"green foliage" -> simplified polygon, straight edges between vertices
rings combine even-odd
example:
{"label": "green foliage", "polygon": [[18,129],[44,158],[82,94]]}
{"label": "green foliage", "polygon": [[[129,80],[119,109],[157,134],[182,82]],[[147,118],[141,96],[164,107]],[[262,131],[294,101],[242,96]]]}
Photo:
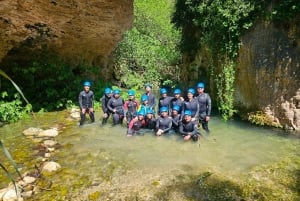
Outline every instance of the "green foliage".
{"label": "green foliage", "polygon": [[[20,173],[16,164],[11,155],[4,145],[1,139],[0,141],[0,148],[3,152],[5,157],[7,158],[10,163],[14,168],[15,172],[16,171],[20,178],[22,178],[21,174]],[[17,196],[19,196],[16,184],[14,179],[12,175],[5,166],[1,163],[0,162],[0,166],[6,174],[9,179],[10,179],[14,186],[15,191],[17,194]]]}
{"label": "green foliage", "polygon": [[271,117],[267,115],[262,111],[255,111],[257,112],[252,112],[248,113],[248,121],[254,124],[261,126],[266,126],[279,127],[283,127],[279,124],[281,123],[276,123]]}
{"label": "green foliage", "polygon": [[240,43],[240,36],[252,26],[254,18],[256,17],[256,8],[253,0],[217,0],[213,1],[209,0],[177,0],[176,5],[176,10],[172,19],[175,25],[182,30],[181,51],[196,54],[200,47],[208,47],[213,53],[227,55],[231,58],[236,58]]}
{"label": "green foliage", "polygon": [[211,56],[212,77],[216,82],[219,108],[222,113],[225,120],[231,117],[235,111],[233,108],[233,87],[235,71],[233,66],[237,57],[240,46],[240,39],[243,34],[252,27],[255,21],[259,18],[265,20],[282,21],[291,19],[296,16],[299,16],[300,6],[300,1],[296,0],[277,1],[245,0],[177,0],[175,5],[176,9],[171,20],[181,32],[181,37],[180,46],[181,52],[185,54],[191,62],[196,58],[200,51],[205,49]]}
{"label": "green foliage", "polygon": [[293,19],[297,14],[299,17],[300,11],[300,1],[298,0],[286,0],[282,1],[275,1],[273,6],[272,4],[272,8],[270,11],[266,11],[266,17],[268,20],[279,21],[287,21]]}
{"label": "green foliage", "polygon": [[24,118],[32,109],[30,104],[28,104],[24,107],[19,95],[20,94],[14,94],[14,100],[10,101],[5,100],[5,99],[8,95],[7,92],[3,92],[1,93],[0,104],[0,122],[8,123],[15,122],[20,119]]}
{"label": "green foliage", "polygon": [[218,74],[215,79],[217,88],[218,107],[222,114],[223,119],[226,120],[230,119],[237,111],[234,108],[234,90],[235,70],[235,64],[231,61],[227,61],[226,63],[222,64],[222,66],[221,73]]}
{"label": "green foliage", "polygon": [[121,81],[122,85],[128,88],[137,87],[142,88],[144,83],[150,82],[155,86],[159,86],[162,80],[167,78],[174,79],[177,69],[174,65],[178,62],[179,52],[176,47],[179,40],[179,32],[175,30],[170,22],[171,13],[173,8],[173,1],[169,0],[168,1],[150,0],[148,1],[138,0],[134,2],[135,17],[133,29],[125,33],[124,39],[119,44],[114,53],[115,57],[115,64],[116,77]]}
{"label": "green foliage", "polygon": [[[99,73],[99,67],[91,66],[85,64],[74,66],[66,63],[56,55],[55,55],[47,50],[42,50],[46,56],[42,58],[37,57],[35,61],[31,61],[21,66],[21,64],[15,64],[12,69],[12,74],[15,80],[20,83],[21,88],[24,93],[32,103],[34,111],[38,111],[42,108],[47,111],[59,110],[65,108],[69,100],[78,105],[78,93],[83,90],[82,84],[86,79],[92,82],[91,90],[95,93],[96,100],[100,98],[104,89],[109,83],[104,82],[97,76]],[[8,92],[12,94],[12,91]]]}

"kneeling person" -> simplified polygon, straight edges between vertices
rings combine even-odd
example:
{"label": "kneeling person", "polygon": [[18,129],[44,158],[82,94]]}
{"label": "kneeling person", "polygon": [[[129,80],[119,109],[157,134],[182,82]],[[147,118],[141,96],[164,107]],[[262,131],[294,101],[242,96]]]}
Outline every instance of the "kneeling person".
{"label": "kneeling person", "polygon": [[185,141],[187,141],[192,138],[194,140],[192,141],[197,141],[199,137],[199,133],[197,127],[197,122],[193,121],[192,120],[192,112],[189,110],[185,110],[184,113],[184,121],[183,119],[182,123],[179,128],[179,133],[183,136]]}
{"label": "kneeling person", "polygon": [[172,126],[172,118],[168,116],[168,108],[166,107],[161,107],[160,110],[160,115],[157,119],[156,124],[156,134],[157,136],[161,136],[161,135],[169,132]]}
{"label": "kneeling person", "polygon": [[133,118],[130,122],[128,126],[127,135],[127,136],[131,136],[135,134],[141,134],[139,130],[145,126],[145,122],[144,118],[145,114],[144,111],[140,111],[137,113],[137,117]]}

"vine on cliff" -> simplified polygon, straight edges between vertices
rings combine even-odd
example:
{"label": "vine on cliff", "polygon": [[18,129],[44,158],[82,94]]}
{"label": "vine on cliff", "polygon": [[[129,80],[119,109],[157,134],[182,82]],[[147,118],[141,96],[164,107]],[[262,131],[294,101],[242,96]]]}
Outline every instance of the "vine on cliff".
{"label": "vine on cliff", "polygon": [[173,16],[172,20],[176,27],[181,30],[181,37],[180,48],[182,53],[188,56],[190,61],[197,57],[201,49],[206,49],[211,55],[212,59],[211,66],[212,75],[211,79],[214,80],[217,88],[217,98],[219,109],[223,115],[224,119],[230,118],[235,112],[233,102],[235,69],[234,68],[240,45],[240,38],[246,31],[252,27],[256,19],[260,18],[264,20],[281,21],[289,20],[296,16],[299,16],[300,6],[300,1],[296,0],[278,1],[274,0],[270,2],[258,0],[176,0],[176,10]]}

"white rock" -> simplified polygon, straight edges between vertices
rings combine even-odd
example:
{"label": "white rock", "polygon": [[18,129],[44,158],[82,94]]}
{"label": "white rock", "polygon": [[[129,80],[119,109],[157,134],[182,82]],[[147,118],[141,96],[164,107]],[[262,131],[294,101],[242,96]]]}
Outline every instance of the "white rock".
{"label": "white rock", "polygon": [[46,129],[48,130],[44,130],[38,133],[38,137],[56,137],[58,135],[58,131],[55,129]]}
{"label": "white rock", "polygon": [[53,161],[48,161],[50,162],[45,162],[43,166],[42,171],[53,172],[59,170],[61,168],[60,164],[57,163]]}
{"label": "white rock", "polygon": [[48,147],[47,149],[50,153],[51,152],[55,151],[55,148]]}
{"label": "white rock", "polygon": [[73,112],[70,114],[71,118],[75,119],[79,119],[80,117],[80,112]]}
{"label": "white rock", "polygon": [[23,134],[26,136],[34,136],[38,135],[41,131],[44,131],[42,129],[38,128],[31,127],[23,131]]}
{"label": "white rock", "polygon": [[2,196],[3,201],[18,201],[22,198],[20,196],[20,191],[17,189],[18,192],[16,193],[15,189],[13,188],[9,189],[3,196],[3,198]]}
{"label": "white rock", "polygon": [[57,141],[51,140],[46,140],[43,142],[45,146],[50,147],[52,147],[56,145],[57,143]]}
{"label": "white rock", "polygon": [[28,191],[26,192],[22,192],[21,195],[23,198],[29,198],[33,195],[33,191]]}
{"label": "white rock", "polygon": [[3,188],[5,189],[0,189],[0,200],[2,200],[3,196],[9,189],[7,188]]}
{"label": "white rock", "polygon": [[78,112],[80,112],[80,109],[78,108],[71,108],[71,113]]}
{"label": "white rock", "polygon": [[35,182],[36,180],[36,178],[34,177],[29,176],[25,176],[24,178],[23,176],[23,180],[26,184],[30,184]]}
{"label": "white rock", "polygon": [[44,157],[47,158],[51,157],[51,154],[49,153],[45,153]]}

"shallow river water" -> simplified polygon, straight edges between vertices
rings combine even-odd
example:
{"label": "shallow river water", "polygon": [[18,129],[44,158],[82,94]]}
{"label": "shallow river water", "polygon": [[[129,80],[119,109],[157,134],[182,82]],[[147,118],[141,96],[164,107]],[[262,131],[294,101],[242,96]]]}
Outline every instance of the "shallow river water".
{"label": "shallow river water", "polygon": [[109,124],[103,127],[100,126],[100,113],[96,114],[97,123],[87,124],[79,128],[76,121],[66,121],[68,113],[64,112],[48,113],[38,115],[36,120],[26,120],[0,128],[0,135],[18,164],[23,164],[24,168],[33,168],[33,164],[28,162],[38,163],[33,150],[37,144],[20,133],[28,127],[48,128],[56,124],[67,126],[55,139],[61,144],[51,159],[61,164],[62,170],[57,173],[46,176],[47,180],[51,180],[52,186],[50,191],[43,191],[34,196],[32,200],[214,200],[200,195],[194,187],[191,191],[188,186],[201,185],[199,178],[206,178],[202,175],[218,175],[223,178],[235,180],[244,178],[245,174],[250,174],[255,168],[271,165],[283,160],[288,156],[299,154],[300,140],[281,131],[255,127],[243,122],[234,121],[224,122],[218,117],[213,117],[209,124],[211,133],[197,142],[183,142],[182,138],[176,135],[156,137],[150,132],[142,136],[126,137],[126,128],[118,126],[113,127]]}

